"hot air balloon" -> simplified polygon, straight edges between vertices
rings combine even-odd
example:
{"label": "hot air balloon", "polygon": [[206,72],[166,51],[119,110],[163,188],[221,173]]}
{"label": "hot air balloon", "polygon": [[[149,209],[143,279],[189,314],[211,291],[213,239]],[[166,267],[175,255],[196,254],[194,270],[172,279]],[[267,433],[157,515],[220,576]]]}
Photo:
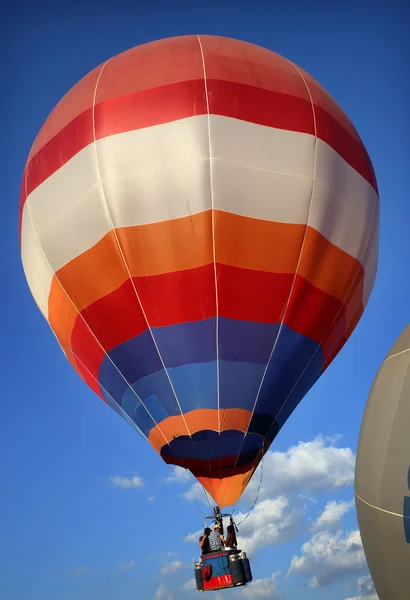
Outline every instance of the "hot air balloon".
{"label": "hot air balloon", "polygon": [[410,438],[409,434],[410,412],[410,323],[397,339],[388,353],[377,374],[368,397],[359,437],[355,474],[355,493],[357,516],[365,554],[377,593],[380,600],[407,600],[410,594]]}
{"label": "hot air balloon", "polygon": [[221,508],[237,502],[267,449],[305,394],[336,356],[358,323],[373,287],[377,266],[379,203],[376,179],[369,156],[356,130],[334,100],[308,73],[283,57],[253,44],[221,37],[188,35],[152,42],[123,52],[94,69],[72,88],[51,113],[34,142],[25,167],[21,192],[21,255],[27,281],[36,302],[53,331],[69,362],[90,388],[143,435],[166,463],[189,469]]}

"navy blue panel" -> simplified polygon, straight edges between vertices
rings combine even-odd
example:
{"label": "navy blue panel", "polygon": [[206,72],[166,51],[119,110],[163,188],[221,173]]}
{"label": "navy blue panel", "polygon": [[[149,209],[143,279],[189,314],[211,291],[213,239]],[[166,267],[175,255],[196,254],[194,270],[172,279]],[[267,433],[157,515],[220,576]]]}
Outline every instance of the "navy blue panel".
{"label": "navy blue panel", "polygon": [[[201,408],[217,408],[217,376],[215,358],[216,350],[215,319],[153,329],[154,335],[178,399],[177,402],[149,330],[109,351],[110,356],[120,371],[105,357],[99,371],[99,383],[108,393],[103,393],[110,404],[109,394],[120,404],[137,425],[146,433],[152,428],[153,422],[140,405],[133,391],[127,388],[129,383],[143,402],[150,398],[150,411],[156,423],[169,416],[180,414],[178,402],[183,412]],[[255,402],[266,364],[259,364],[260,360],[268,358],[271,351],[270,344],[274,342],[277,326],[235,321],[221,318],[219,323],[220,341],[220,408],[242,408],[251,411],[255,408],[249,432],[267,435],[276,417],[275,434],[322,372],[323,362],[322,352],[318,344],[283,325],[255,407]],[[215,443],[208,440],[202,444],[208,455],[214,452],[208,448]],[[220,456],[227,456],[231,450],[229,443],[227,452],[220,450]],[[249,359],[249,362],[239,361],[241,357]]]}
{"label": "navy blue panel", "polygon": [[[109,402],[109,394],[113,397],[117,403],[121,406],[121,399],[125,391],[128,387],[128,385],[118,370],[107,357],[105,357],[99,368],[99,372],[98,377],[100,385],[103,389],[102,390],[105,399]],[[107,393],[104,391],[107,390]]]}
{"label": "navy blue panel", "polygon": [[[171,386],[169,378],[163,369],[158,372],[143,378],[132,384],[132,388],[145,405],[148,397],[155,397],[157,400],[156,414],[163,417],[179,415],[180,412],[176,398]],[[122,399],[122,405],[124,409],[128,402],[134,403],[135,395],[132,390],[128,388],[125,392]],[[159,423],[161,419],[154,417],[156,422]],[[163,409],[160,413],[160,405]]]}
{"label": "navy blue panel", "polygon": [[[404,497],[403,512],[403,522],[406,542],[410,544],[410,499],[409,495]],[[407,477],[407,482],[408,488],[410,491],[410,469],[409,467]]]}
{"label": "navy blue panel", "polygon": [[255,412],[276,416],[288,398],[299,378],[299,382],[292,395],[293,407],[297,404],[312,384],[322,372],[323,362],[322,352],[319,344],[293,331],[285,325],[283,325],[257,401]]}
{"label": "navy blue panel", "polygon": [[268,361],[279,328],[279,324],[268,324],[244,321],[238,321],[220,317],[218,320],[218,325],[219,357],[221,360],[246,362],[266,365]]}
{"label": "navy blue panel", "polygon": [[270,414],[264,413],[257,411],[255,411],[252,416],[249,426],[248,431],[250,432],[257,433],[263,437],[267,435],[271,427],[273,422],[273,418]]}
{"label": "navy blue panel", "polygon": [[265,368],[265,364],[261,365],[241,362],[230,362],[221,360],[219,366],[220,408],[240,408],[252,411]]}
{"label": "navy blue panel", "polygon": [[143,404],[133,392],[129,388],[123,397],[123,410],[127,413],[137,426],[141,428],[147,436],[151,429],[169,415],[155,395],[153,395],[143,398]]}
{"label": "navy blue panel", "polygon": [[254,461],[258,453],[262,449],[263,445],[263,438],[259,435],[254,433],[248,432],[245,437],[244,442],[240,451],[240,455],[237,462],[238,467],[244,464],[246,464]]}
{"label": "navy blue panel", "polygon": [[154,427],[156,423],[151,416],[147,411],[144,405],[140,404],[136,404],[134,407],[134,413],[132,418],[135,423],[144,433],[148,437],[150,430]]}
{"label": "navy blue panel", "polygon": [[320,376],[322,374],[323,358],[320,349],[301,377],[285,403],[279,413],[274,415],[278,427],[281,428],[304,397]]}
{"label": "navy blue panel", "polygon": [[99,382],[116,400],[121,398],[127,386],[123,378],[131,385],[136,381],[163,368],[156,348],[149,330],[119,345],[110,351],[108,354],[111,359],[123,376],[122,379],[107,357],[104,358],[99,370]]}
{"label": "navy blue panel", "polygon": [[[166,327],[153,328],[152,332],[166,367],[170,368],[185,365],[216,361],[216,319],[212,318],[201,321],[185,323]],[[279,326],[219,318],[218,322],[219,330],[219,356],[220,360],[266,365]],[[162,370],[162,364],[149,330],[117,346],[109,352],[109,356],[127,381],[131,384],[142,378]],[[121,397],[127,385],[106,357],[99,368],[99,381],[115,398]]]}
{"label": "navy blue panel", "polygon": [[216,359],[216,321],[214,317],[206,320],[156,328],[152,330],[161,353],[164,362],[167,367],[174,367],[186,364],[209,362]]}
{"label": "navy blue panel", "polygon": [[172,455],[183,459],[189,458],[203,460],[205,461],[210,460],[209,450],[213,446],[217,449],[217,441],[218,435],[216,432],[208,431],[202,431],[202,439],[198,440],[193,444],[193,440],[188,436],[180,436],[171,441],[169,445],[165,450],[166,454],[172,456]]}
{"label": "navy blue panel", "polygon": [[197,409],[204,408],[217,409],[218,405],[217,394],[217,370],[216,361],[206,363],[190,364],[177,367],[169,368],[168,373],[170,378],[182,410],[185,413]]}
{"label": "navy blue panel", "polygon": [[[236,430],[230,430],[222,431],[220,435],[217,431],[203,430],[192,435],[192,440],[187,436],[181,436],[171,441],[169,445],[163,450],[168,455],[184,459],[215,460],[221,457],[228,456],[236,456],[241,448],[244,437],[244,433]],[[258,435],[259,439],[259,449],[261,445],[261,439]],[[192,442],[194,443],[194,452],[193,454]]]}
{"label": "navy blue panel", "polygon": [[405,496],[407,497],[404,497],[403,514],[404,533],[405,533],[406,542],[410,544],[410,497]]}

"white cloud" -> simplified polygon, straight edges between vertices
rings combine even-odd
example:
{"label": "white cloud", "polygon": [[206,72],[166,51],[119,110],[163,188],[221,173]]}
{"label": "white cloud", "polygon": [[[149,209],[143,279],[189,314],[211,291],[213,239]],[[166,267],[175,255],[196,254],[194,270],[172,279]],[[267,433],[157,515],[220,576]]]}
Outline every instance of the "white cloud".
{"label": "white cloud", "polygon": [[379,600],[378,596],[375,589],[373,582],[370,575],[366,575],[361,577],[357,580],[358,588],[358,595],[354,597],[345,600]]}
{"label": "white cloud", "polygon": [[[259,494],[260,500],[282,495],[301,494],[305,495],[325,491],[335,491],[353,483],[354,477],[355,456],[352,450],[347,447],[341,448],[334,445],[339,441],[339,437],[326,438],[321,435],[308,442],[300,442],[296,445],[289,448],[286,452],[268,451],[263,459],[263,478]],[[260,464],[247,488],[241,498],[241,503],[253,504],[260,481],[260,472],[261,466]],[[200,502],[207,503],[202,486],[196,482],[184,495],[187,500],[196,500]],[[182,469],[183,474],[187,472]]]}
{"label": "white cloud", "polygon": [[161,583],[157,589],[154,597],[155,599],[156,600],[174,600],[174,597],[170,590],[166,587],[164,583]]}
{"label": "white cloud", "polygon": [[142,478],[138,476],[134,476],[129,478],[120,476],[112,476],[108,479],[114,486],[119,487],[125,490],[128,489],[138,488],[144,486],[144,482]]}
{"label": "white cloud", "polygon": [[[204,503],[209,509],[208,503],[212,506],[215,502],[198,482],[196,482],[190,487],[188,491],[184,492],[183,497],[189,501],[193,502],[194,500]],[[208,497],[208,501],[207,500]]]}
{"label": "white cloud", "polygon": [[196,583],[194,577],[183,584],[180,589],[182,590],[180,591],[190,591],[196,589]]}
{"label": "white cloud", "polygon": [[73,572],[73,576],[77,578],[89,571],[89,568],[85,565],[80,565],[75,568]]}
{"label": "white cloud", "polygon": [[173,574],[179,570],[185,565],[179,560],[173,560],[175,561],[165,562],[160,572],[161,576]]}
{"label": "white cloud", "polygon": [[[257,504],[247,519],[239,526],[238,541],[239,546],[245,550],[250,555],[254,554],[257,548],[278,544],[288,541],[296,536],[299,530],[302,514],[302,508],[296,501],[291,505],[288,499],[282,495],[274,499],[263,500]],[[240,522],[247,514],[238,514],[236,517],[236,522]]]}
{"label": "white cloud", "polygon": [[191,473],[187,470],[183,468],[178,466],[174,466],[172,470],[172,474],[165,478],[165,483],[179,483],[183,484],[192,481],[193,477]]}
{"label": "white cloud", "polygon": [[[238,526],[238,544],[240,548],[246,551],[249,556],[253,555],[258,548],[282,543],[295,537],[299,530],[303,510],[300,502],[293,502],[291,505],[287,498],[283,496],[276,497],[278,498],[264,500],[258,503],[248,517],[243,523]],[[198,544],[199,537],[203,534],[203,530],[199,530],[184,537],[184,541]],[[238,513],[234,519],[238,523],[245,518],[246,513]]]}
{"label": "white cloud", "polygon": [[177,557],[178,557],[178,553],[175,553],[171,551],[169,551],[166,556],[168,557],[166,558]]}
{"label": "white cloud", "polygon": [[148,496],[147,499],[148,502],[152,502],[156,500],[156,497],[154,496]]}
{"label": "white cloud", "polygon": [[203,536],[203,529],[202,529],[192,533],[188,534],[184,539],[185,542],[190,542],[197,543],[199,540],[199,538],[202,534]]}
{"label": "white cloud", "polygon": [[[270,451],[265,455],[263,467],[263,478],[259,496],[261,498],[298,493],[309,494],[324,491],[337,490],[354,482],[355,455],[350,448],[339,448],[334,445],[336,440],[319,436],[308,442],[300,442],[296,445],[291,447],[285,452],[278,452]],[[259,466],[242,499],[248,502],[253,502],[255,498],[260,479]]]}
{"label": "white cloud", "polygon": [[128,563],[122,563],[120,564],[119,569],[121,571],[126,571],[131,569],[135,564],[135,559],[131,559]]}
{"label": "white cloud", "polygon": [[350,575],[361,572],[366,567],[366,563],[359,531],[352,531],[345,534],[340,530],[334,534],[327,531],[317,533],[301,547],[302,556],[293,556],[287,577],[294,574],[310,578],[309,587],[320,587],[329,585]]}
{"label": "white cloud", "polygon": [[280,573],[276,572],[269,577],[253,580],[251,584],[247,587],[242,589],[242,596],[253,599],[265,599],[273,600],[279,597],[277,585],[277,580]]}
{"label": "white cloud", "polygon": [[322,530],[333,531],[338,527],[342,518],[354,505],[354,501],[344,502],[328,501],[323,512],[319,516],[313,525],[311,530],[316,531]]}

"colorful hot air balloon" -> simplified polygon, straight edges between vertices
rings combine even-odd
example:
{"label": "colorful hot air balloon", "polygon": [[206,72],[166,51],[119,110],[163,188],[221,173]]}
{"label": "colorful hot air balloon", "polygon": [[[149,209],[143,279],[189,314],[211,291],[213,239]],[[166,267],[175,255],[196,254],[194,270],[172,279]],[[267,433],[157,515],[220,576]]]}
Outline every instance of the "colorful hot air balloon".
{"label": "colorful hot air balloon", "polygon": [[355,477],[355,492],[358,521],[365,554],[378,596],[380,600],[407,600],[410,596],[410,440],[409,432],[410,418],[410,323],[394,343],[380,367],[369,394],[361,428],[357,454]]}
{"label": "colorful hot air balloon", "polygon": [[69,360],[88,385],[144,435],[166,462],[189,469],[221,507],[234,503],[243,492],[261,458],[293,410],[345,343],[361,316],[372,289],[377,266],[379,204],[376,181],[370,159],[353,125],[327,92],[302,69],[271,51],[241,41],[211,36],[183,36],[145,44],[118,55],[89,73],[64,97],[51,114],[34,142],[24,173],[21,198],[21,244],[24,269],[32,294]]}

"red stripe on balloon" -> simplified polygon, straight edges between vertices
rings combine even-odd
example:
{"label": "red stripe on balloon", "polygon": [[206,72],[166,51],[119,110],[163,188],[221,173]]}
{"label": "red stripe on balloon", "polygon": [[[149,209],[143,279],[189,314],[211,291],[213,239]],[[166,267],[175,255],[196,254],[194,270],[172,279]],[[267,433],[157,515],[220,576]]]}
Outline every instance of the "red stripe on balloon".
{"label": "red stripe on balloon", "polygon": [[[155,88],[105,101],[95,107],[96,138],[100,139],[112,135],[170,122],[207,113],[203,80],[193,80]],[[290,95],[239,83],[217,80],[207,81],[211,114],[221,115],[271,127],[310,134],[314,133],[311,104],[305,100]],[[92,112],[91,107],[79,115],[49,141],[31,158],[27,168],[27,194],[31,192],[82,149],[94,140]],[[322,109],[315,107],[319,137],[334,148],[346,161],[375,187],[374,172],[366,151],[336,120]]]}
{"label": "red stripe on balloon", "polygon": [[328,333],[334,326],[338,317],[341,328],[345,329],[345,312],[344,305],[337,299],[314,287],[301,277],[296,275],[295,282],[284,319],[284,323],[293,330],[300,334],[313,340],[318,343],[322,342]]}
{"label": "red stripe on balloon", "polygon": [[87,326],[83,319],[78,316],[73,332],[71,342],[73,352],[77,359],[78,367],[88,385],[100,395],[102,394],[99,386],[95,380],[98,380],[98,370],[106,354],[96,338]]}
{"label": "red stripe on balloon", "polygon": [[[93,375],[97,377],[99,367],[104,357],[104,351],[95,348],[97,339],[106,352],[147,330],[147,319],[150,327],[163,327],[181,323],[197,321],[214,317],[216,313],[213,263],[200,268],[161,275],[128,280],[115,291],[87,307],[76,319],[71,338],[72,349]],[[271,324],[281,322],[293,279],[293,274],[275,274],[248,270],[224,265],[217,265],[219,316],[231,319]],[[332,329],[337,315],[336,338],[343,334],[345,326],[344,307],[341,302],[319,290],[297,275],[284,321],[291,329],[320,343]],[[326,347],[332,352],[336,341]]]}
{"label": "red stripe on balloon", "polygon": [[26,167],[27,177],[27,196],[55,172],[94,140],[92,117],[92,109],[89,108],[74,119],[45,144],[29,161]]}

